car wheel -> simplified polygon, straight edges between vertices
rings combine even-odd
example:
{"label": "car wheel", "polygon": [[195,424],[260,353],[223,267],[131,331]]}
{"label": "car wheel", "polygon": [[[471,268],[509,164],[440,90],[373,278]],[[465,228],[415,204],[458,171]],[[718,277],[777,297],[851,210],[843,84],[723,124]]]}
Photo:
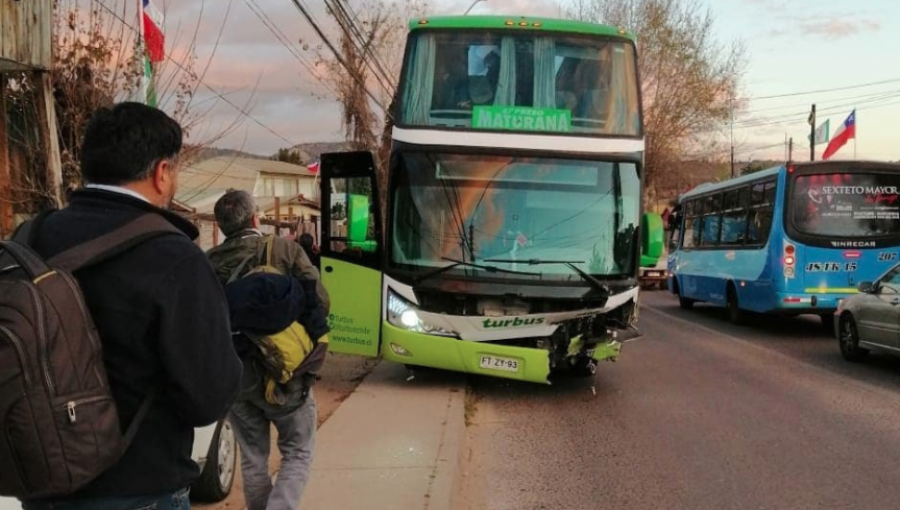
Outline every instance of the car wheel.
{"label": "car wheel", "polygon": [[196,501],[211,502],[219,502],[225,499],[231,491],[235,476],[237,461],[237,443],[234,431],[227,419],[220,422],[211,442],[204,468],[199,479],[191,488],[191,495]]}
{"label": "car wheel", "polygon": [[839,342],[841,353],[845,360],[853,362],[862,361],[869,353],[869,351],[859,346],[859,336],[855,322],[851,315],[847,314],[841,318],[840,327]]}
{"label": "car wheel", "polygon": [[736,325],[742,325],[744,322],[745,316],[744,312],[740,309],[737,293],[733,285],[729,284],[727,290],[727,309],[730,322]]}

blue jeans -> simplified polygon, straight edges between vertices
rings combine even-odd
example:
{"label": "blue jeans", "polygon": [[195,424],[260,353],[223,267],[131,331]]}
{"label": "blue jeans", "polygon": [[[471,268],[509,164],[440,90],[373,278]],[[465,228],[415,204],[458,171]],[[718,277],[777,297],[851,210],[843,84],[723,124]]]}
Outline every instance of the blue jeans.
{"label": "blue jeans", "polygon": [[23,510],[190,510],[189,489],[185,488],[171,493],[158,495],[127,497],[94,498],[78,500],[57,501],[44,503],[23,503]]}
{"label": "blue jeans", "polygon": [[[297,510],[310,474],[317,420],[316,405],[311,391],[305,401],[301,400],[299,394],[291,395],[284,406],[274,406],[267,403],[259,390],[244,393],[233,406],[230,415],[230,420],[241,448],[241,466],[245,500],[248,510]],[[278,432],[278,448],[281,454],[281,464],[274,486],[269,473],[270,433],[273,424]]]}

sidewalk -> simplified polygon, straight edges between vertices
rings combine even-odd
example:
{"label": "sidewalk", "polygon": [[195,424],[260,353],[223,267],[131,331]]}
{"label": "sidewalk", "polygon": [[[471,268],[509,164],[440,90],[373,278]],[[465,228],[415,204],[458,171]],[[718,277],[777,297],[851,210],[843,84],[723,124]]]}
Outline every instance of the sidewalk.
{"label": "sidewalk", "polygon": [[451,508],[451,496],[459,492],[458,480],[465,427],[464,419],[465,393],[464,380],[459,374],[425,371],[417,372],[414,381],[407,381],[408,373],[404,366],[382,361],[375,369],[319,430],[315,450],[312,476],[304,494],[301,510],[443,510]]}

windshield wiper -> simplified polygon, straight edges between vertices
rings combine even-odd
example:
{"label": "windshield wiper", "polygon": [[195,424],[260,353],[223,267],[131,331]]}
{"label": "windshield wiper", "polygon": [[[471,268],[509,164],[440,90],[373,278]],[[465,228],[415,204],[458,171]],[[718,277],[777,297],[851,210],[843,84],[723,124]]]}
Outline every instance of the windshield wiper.
{"label": "windshield wiper", "polygon": [[567,266],[575,272],[584,280],[607,297],[611,296],[611,291],[609,287],[593,276],[573,264],[583,264],[584,261],[548,260],[535,259],[521,260],[497,259],[484,260],[488,263],[501,263],[535,265],[539,265],[558,264]]}
{"label": "windshield wiper", "polygon": [[537,276],[540,274],[508,270],[503,269],[492,266],[483,265],[471,262],[442,257],[441,260],[451,262],[451,264],[429,271],[420,275],[413,280],[416,284],[443,273],[459,266],[470,267],[484,270],[491,273],[499,273],[525,275]]}

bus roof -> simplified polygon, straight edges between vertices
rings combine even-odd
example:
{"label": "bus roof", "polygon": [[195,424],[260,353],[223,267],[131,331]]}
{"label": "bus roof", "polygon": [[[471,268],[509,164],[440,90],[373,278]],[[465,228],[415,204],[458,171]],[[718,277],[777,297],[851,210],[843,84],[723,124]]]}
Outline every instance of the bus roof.
{"label": "bus roof", "polygon": [[680,201],[721,190],[745,184],[777,175],[785,168],[784,165],[779,166],[756,172],[736,178],[714,183],[702,183],[681,196]]}
{"label": "bus roof", "polygon": [[411,31],[426,29],[504,29],[511,30],[522,29],[606,36],[634,40],[634,36],[626,30],[612,26],[571,20],[520,16],[441,16],[437,17],[425,17],[410,20],[409,27]]}

